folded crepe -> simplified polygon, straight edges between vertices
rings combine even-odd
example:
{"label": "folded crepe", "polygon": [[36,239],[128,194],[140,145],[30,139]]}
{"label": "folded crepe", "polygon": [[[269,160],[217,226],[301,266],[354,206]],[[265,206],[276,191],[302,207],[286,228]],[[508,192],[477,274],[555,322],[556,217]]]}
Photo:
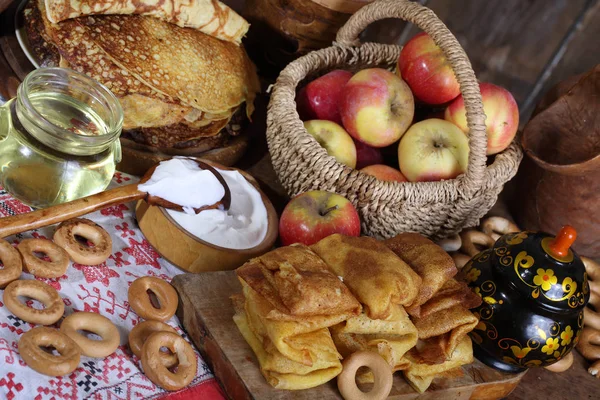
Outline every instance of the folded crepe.
{"label": "folded crepe", "polygon": [[85,16],[100,14],[104,15],[117,14],[127,15],[136,14],[153,17],[182,27],[193,28],[219,39],[233,42],[239,44],[249,28],[248,22],[226,5],[216,0],[171,0],[165,1],[143,0],[45,0],[48,21],[56,23],[69,19]]}
{"label": "folded crepe", "polygon": [[449,279],[433,297],[420,307],[420,318],[424,318],[434,313],[459,305],[466,309],[470,309],[475,308],[481,305],[482,299],[470,289],[466,283],[455,279]]}
{"label": "folded crepe", "polygon": [[437,291],[443,286],[445,282],[456,275],[457,269],[453,260],[442,248],[433,242],[421,235],[416,233],[403,233],[382,242],[388,247],[399,257],[404,261],[421,277],[422,281],[418,294],[412,303],[407,308],[408,314],[419,317],[420,313],[420,306],[432,298]]}
{"label": "folded crepe", "polygon": [[365,237],[349,237],[336,234],[325,238],[311,246],[312,250],[322,258],[333,273],[339,276],[361,304],[365,306],[365,314],[372,319],[385,319],[391,317],[395,305],[407,305],[413,303],[418,293],[421,279],[410,267],[381,242],[373,238]]}
{"label": "folded crepe", "polygon": [[469,363],[473,362],[472,343],[469,337],[465,336],[461,340],[451,355],[449,359],[442,363],[438,364],[427,364],[420,356],[416,349],[409,351],[405,356],[410,365],[403,372],[405,378],[408,382],[417,392],[421,393],[425,392],[432,382],[435,376],[442,373]]}
{"label": "folded crepe", "polygon": [[448,359],[467,334],[473,330],[478,323],[478,318],[467,309],[461,305],[456,305],[449,308],[431,314],[426,317],[417,319],[413,317],[413,321],[418,332],[419,339],[423,341],[421,346],[417,345],[417,349],[423,359],[432,364],[441,363]]}
{"label": "folded crepe", "polygon": [[[388,362],[394,372],[408,367],[408,363],[403,357],[406,352],[415,346],[417,342],[417,330],[411,321],[402,306],[393,304],[391,315],[385,319],[371,319],[364,312],[330,328],[333,339],[339,352],[345,357],[357,351],[366,350],[377,352]],[[361,382],[372,382],[374,377],[370,373],[367,378],[362,378]]]}
{"label": "folded crepe", "polygon": [[307,389],[318,386],[332,379],[340,373],[342,369],[339,352],[337,352],[327,329],[320,329],[303,338],[309,343],[304,343],[305,347],[310,348],[312,352],[319,355],[314,364],[309,366],[290,360],[282,354],[263,337],[258,336],[250,327],[248,315],[245,310],[245,301],[243,296],[239,295],[232,298],[235,310],[234,321],[246,341],[250,345],[258,360],[261,372],[269,384],[278,389],[293,390]]}
{"label": "folded crepe", "polygon": [[281,313],[271,312],[270,319],[287,319],[286,314],[296,317],[303,316],[332,315],[359,315],[361,307],[358,301],[336,275],[331,272],[323,260],[306,246],[298,244],[279,248],[249,261],[236,270],[239,279],[269,302],[272,307]]}

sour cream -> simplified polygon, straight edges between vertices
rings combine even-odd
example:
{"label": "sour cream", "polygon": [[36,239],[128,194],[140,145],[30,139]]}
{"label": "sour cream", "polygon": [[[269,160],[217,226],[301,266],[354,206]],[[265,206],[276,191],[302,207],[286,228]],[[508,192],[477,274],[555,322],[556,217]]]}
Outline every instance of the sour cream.
{"label": "sour cream", "polygon": [[260,244],[266,236],[268,226],[267,211],[260,194],[253,185],[248,182],[238,171],[217,170],[228,184],[231,194],[231,203],[228,211],[215,209],[202,211],[198,214],[189,214],[172,210],[166,210],[169,215],[184,229],[191,234],[204,241],[217,246],[232,249],[247,249],[252,248]]}

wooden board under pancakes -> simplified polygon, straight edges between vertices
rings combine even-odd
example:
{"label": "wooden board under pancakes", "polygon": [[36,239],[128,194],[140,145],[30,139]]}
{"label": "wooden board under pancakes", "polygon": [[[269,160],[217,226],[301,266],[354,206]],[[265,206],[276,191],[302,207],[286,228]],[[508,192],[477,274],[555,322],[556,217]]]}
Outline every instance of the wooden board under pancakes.
{"label": "wooden board under pancakes", "polygon": [[[268,400],[291,399],[305,400],[322,399],[341,399],[334,380],[315,388],[296,391],[276,390],[269,385],[260,372],[257,360],[249,346],[243,338],[232,319],[234,312],[230,296],[241,292],[241,286],[234,271],[223,271],[197,274],[185,274],[174,277],[172,283],[178,292],[180,300],[177,314],[185,329],[208,363],[229,397],[233,399],[253,399]],[[394,375],[394,385],[388,399],[394,400],[423,399],[453,399],[457,400],[476,399],[497,399],[505,397],[515,388],[525,373],[515,374],[501,373],[477,361],[437,377],[427,391],[421,395],[415,392],[399,373]]]}
{"label": "wooden board under pancakes", "polygon": [[[21,11],[27,1],[15,0],[0,15],[0,105],[15,96],[17,87],[27,74],[35,69],[17,38],[16,30],[20,29],[24,32],[23,26],[24,20]],[[127,173],[140,176],[151,166],[163,160],[170,159],[174,155],[163,153],[157,149],[150,151],[130,140],[122,139],[121,143],[123,159],[117,166],[117,170]],[[250,132],[242,132],[242,135],[231,139],[225,146],[195,154],[184,154],[203,158],[227,166],[233,166],[241,159],[247,150],[250,139]],[[261,96],[257,96],[255,103],[261,102]],[[257,110],[262,107],[256,104]],[[7,0],[2,0],[3,5]],[[251,123],[250,129],[254,128]]]}

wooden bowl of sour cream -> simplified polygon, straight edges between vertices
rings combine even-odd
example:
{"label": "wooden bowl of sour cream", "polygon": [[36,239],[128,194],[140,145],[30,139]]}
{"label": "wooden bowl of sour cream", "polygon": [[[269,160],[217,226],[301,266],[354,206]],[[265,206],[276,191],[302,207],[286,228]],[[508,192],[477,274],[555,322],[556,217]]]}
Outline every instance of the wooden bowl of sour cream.
{"label": "wooden bowl of sour cream", "polygon": [[[136,206],[136,215],[139,227],[146,238],[162,257],[183,270],[194,273],[235,269],[250,259],[261,255],[271,250],[278,236],[278,217],[273,205],[261,190],[253,177],[241,170],[225,167],[213,162],[202,160],[222,172],[232,193],[232,204],[228,213],[234,215],[234,219],[220,220],[221,216],[214,213],[199,217],[186,215],[155,206],[150,206],[144,201],[139,201]],[[264,210],[260,206],[259,202],[264,205]],[[236,170],[241,176],[234,173]],[[237,183],[233,181],[237,178]]]}

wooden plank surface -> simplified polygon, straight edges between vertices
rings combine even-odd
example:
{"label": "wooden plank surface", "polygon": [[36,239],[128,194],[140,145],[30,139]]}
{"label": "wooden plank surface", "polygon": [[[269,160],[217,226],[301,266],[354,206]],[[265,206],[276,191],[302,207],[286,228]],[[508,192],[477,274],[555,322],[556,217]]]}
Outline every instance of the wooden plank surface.
{"label": "wooden plank surface", "polygon": [[[188,334],[200,350],[231,399],[258,399],[263,400],[296,399],[301,400],[324,399],[341,399],[335,384],[335,380],[313,389],[297,391],[274,390],[265,380],[261,374],[254,354],[241,335],[232,319],[234,311],[229,296],[242,292],[240,285],[233,271],[225,271],[197,274],[187,274],[176,276],[172,283],[179,293],[180,299],[178,315]],[[394,377],[394,385],[389,398],[393,400],[424,399],[495,399],[505,397],[513,390],[524,374],[507,374],[496,371],[477,361],[472,364],[450,372],[435,379],[428,391],[420,395],[414,391],[398,372]]]}

